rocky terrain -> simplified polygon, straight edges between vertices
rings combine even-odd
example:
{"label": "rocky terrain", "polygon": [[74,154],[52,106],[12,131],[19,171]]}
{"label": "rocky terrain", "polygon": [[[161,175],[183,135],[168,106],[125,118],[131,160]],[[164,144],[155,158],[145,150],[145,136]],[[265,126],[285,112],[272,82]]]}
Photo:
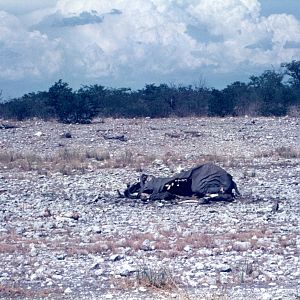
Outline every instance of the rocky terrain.
{"label": "rocky terrain", "polygon": [[[244,118],[126,119],[104,119],[85,125],[70,125],[34,120],[23,122],[0,121],[0,133],[0,299],[245,299],[300,299],[300,228],[299,224],[300,206],[300,120],[296,118]],[[207,161],[212,161],[226,169],[237,183],[242,196],[230,203],[190,204],[177,204],[161,201],[150,203],[119,198],[116,189],[123,191],[127,183],[136,181],[141,172],[162,176],[167,176]]]}

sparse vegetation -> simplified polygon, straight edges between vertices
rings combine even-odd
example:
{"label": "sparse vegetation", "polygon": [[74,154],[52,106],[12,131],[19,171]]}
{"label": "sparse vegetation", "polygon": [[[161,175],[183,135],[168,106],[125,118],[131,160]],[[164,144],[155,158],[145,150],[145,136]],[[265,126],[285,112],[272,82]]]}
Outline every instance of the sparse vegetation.
{"label": "sparse vegetation", "polygon": [[137,279],[139,285],[152,288],[155,288],[167,290],[171,290],[175,288],[176,286],[175,280],[172,276],[170,271],[165,268],[151,268],[147,266],[143,266],[138,270],[137,275],[136,281]]}
{"label": "sparse vegetation", "polygon": [[110,159],[110,153],[108,151],[100,149],[87,149],[86,152],[85,157],[89,159],[95,159],[97,161],[105,161]]}
{"label": "sparse vegetation", "polygon": [[38,291],[29,289],[26,287],[22,287],[21,283],[16,282],[9,284],[1,283],[0,286],[0,297],[3,299],[30,299],[37,298],[41,299],[54,296],[56,297],[63,294],[63,291],[55,287],[51,288],[40,288]]}
{"label": "sparse vegetation", "polygon": [[[56,82],[46,91],[26,94],[21,97],[0,104],[0,117],[22,120],[35,117],[41,118],[46,120],[54,118],[64,123],[90,123],[95,116],[116,117],[153,117],[157,118],[175,116],[181,117],[188,116],[239,116],[247,114],[257,116],[281,116],[290,113],[294,115],[299,113],[300,101],[299,84],[300,60],[281,64],[282,71],[267,70],[258,76],[250,76],[249,83],[234,82],[222,90],[200,86],[179,86],[163,84],[158,85],[148,84],[141,90],[134,91],[129,88],[109,88],[99,85],[84,86],[74,92],[65,81],[60,80]],[[173,138],[179,134],[171,134]]]}
{"label": "sparse vegetation", "polygon": [[[4,170],[11,169],[18,169],[24,171],[34,171],[46,175],[50,172],[59,172],[65,175],[69,175],[78,173],[82,174],[95,169],[112,168],[118,168],[131,167],[138,171],[142,171],[147,166],[158,163],[163,164],[171,168],[174,168],[174,172],[179,172],[175,167],[183,163],[191,166],[209,162],[213,162],[221,165],[224,167],[232,167],[243,166],[254,167],[251,158],[242,157],[227,155],[222,156],[215,154],[202,154],[188,161],[185,157],[172,152],[168,151],[160,157],[153,154],[149,154],[134,153],[130,150],[126,149],[117,156],[112,156],[109,151],[101,148],[85,149],[80,150],[66,147],[57,151],[50,155],[39,155],[29,151],[23,152],[18,152],[10,150],[4,150],[0,151],[0,169]],[[279,157],[285,159],[296,159],[300,157],[300,152],[293,148],[283,146],[271,151],[261,151],[255,154],[255,157],[261,158],[274,157]],[[245,177],[255,177],[256,173],[252,170],[243,172]]]}
{"label": "sparse vegetation", "polygon": [[270,151],[262,151],[256,154],[258,155],[255,156],[260,157],[266,157],[264,158],[273,157],[278,157],[286,159],[291,159],[300,158],[300,151],[295,149],[296,148],[283,146]]}
{"label": "sparse vegetation", "polygon": [[300,158],[300,151],[297,151],[297,150],[290,147],[287,147],[283,146],[275,149],[275,153],[279,156],[283,158],[288,158],[286,159],[293,158]]}
{"label": "sparse vegetation", "polygon": [[133,154],[130,150],[126,150],[119,156],[111,157],[109,151],[101,149],[92,149],[80,150],[69,148],[64,148],[53,154],[44,156],[35,154],[30,152],[0,151],[0,169],[18,169],[24,171],[36,171],[40,174],[46,174],[49,172],[59,172],[65,175],[69,175],[77,173],[85,173],[91,170],[99,168],[116,168],[130,166],[140,170],[143,166],[151,164],[154,161],[155,157],[151,155]]}
{"label": "sparse vegetation", "polygon": [[[1,205],[0,217],[2,224],[0,243],[1,266],[3,271],[1,277],[0,298],[42,298],[45,290],[45,297],[52,298],[81,297],[87,289],[94,296],[130,299],[131,295],[145,298],[225,300],[246,294],[245,290],[257,287],[255,297],[259,298],[260,287],[267,287],[272,295],[287,295],[287,286],[296,282],[297,267],[293,265],[299,255],[297,247],[297,212],[294,205],[297,200],[297,174],[298,158],[296,141],[281,133],[290,132],[293,137],[298,125],[297,120],[290,118],[239,118],[218,119],[196,118],[156,120],[142,119],[120,120],[105,119],[103,123],[94,122],[90,125],[67,125],[36,120],[17,122],[17,128],[0,130],[4,139],[0,141]],[[212,202],[208,205],[186,204],[171,204],[164,201],[145,204],[137,200],[115,198],[117,188],[125,188],[125,184],[137,180],[140,171],[159,176],[169,176],[176,172],[207,161],[212,161],[225,168],[234,175],[243,196],[228,204]],[[126,142],[119,140],[103,140],[103,133],[109,130],[111,136],[124,135],[128,138]],[[72,132],[72,138],[68,139],[62,137],[62,132]],[[164,132],[179,132],[181,136],[166,136]],[[275,199],[279,201],[279,211],[273,212]],[[272,138],[266,139],[260,138],[267,130]],[[241,136],[251,136],[248,140],[236,141]],[[219,144],[219,136],[229,139]],[[277,125],[283,126],[276,136]],[[292,182],[291,188],[286,187],[286,181]],[[282,291],[277,293],[276,289],[280,284]],[[33,134],[37,132],[44,133],[39,137]],[[72,290],[64,294],[66,287]],[[258,155],[265,151],[264,157]]]}

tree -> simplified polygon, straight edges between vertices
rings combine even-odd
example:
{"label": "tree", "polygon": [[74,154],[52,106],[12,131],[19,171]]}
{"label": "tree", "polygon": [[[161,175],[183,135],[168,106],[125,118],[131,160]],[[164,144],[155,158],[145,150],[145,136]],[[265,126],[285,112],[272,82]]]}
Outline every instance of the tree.
{"label": "tree", "polygon": [[80,88],[76,93],[82,96],[80,97],[84,97],[89,104],[89,105],[96,115],[97,115],[104,112],[104,107],[109,103],[106,103],[106,101],[108,93],[107,89],[103,86],[101,85],[96,84],[88,86],[86,85]]}
{"label": "tree", "polygon": [[78,123],[89,123],[95,116],[99,114],[100,107],[102,109],[103,95],[104,91],[102,86],[94,85],[96,86],[84,87],[80,88],[74,95],[74,99],[73,101],[76,106],[73,113],[74,117]]}
{"label": "tree", "polygon": [[281,67],[285,68],[284,73],[286,75],[290,76],[289,82],[292,86],[299,87],[300,87],[300,61],[293,60],[292,62],[288,63],[283,63],[282,62]]}
{"label": "tree", "polygon": [[233,115],[234,109],[234,99],[228,90],[218,91],[220,90],[213,89],[211,93],[211,98],[209,102],[209,114],[213,116],[219,116],[223,117],[229,115]]}
{"label": "tree", "polygon": [[71,122],[70,117],[71,112],[74,108],[73,101],[74,103],[74,96],[72,90],[73,89],[68,86],[68,83],[63,82],[61,78],[59,81],[54,83],[54,85],[49,88],[48,95],[48,102],[49,106],[53,108],[56,116],[57,116],[60,121],[69,123]]}
{"label": "tree", "polygon": [[277,72],[273,70],[266,70],[259,76],[251,76],[249,84],[250,89],[252,88],[257,95],[260,100],[261,104],[261,115],[273,115],[277,116],[284,115],[287,110],[286,103],[287,98],[285,92],[285,87],[282,81],[284,76],[282,73]]}
{"label": "tree", "polygon": [[[251,76],[248,83],[234,82],[222,90],[206,88],[203,82],[196,86],[190,85],[186,86],[170,84],[147,84],[143,89],[134,91],[129,88],[108,88],[98,84],[87,86],[82,86],[79,90],[75,91],[65,82],[60,79],[56,82],[46,91],[26,94],[21,97],[2,102],[2,93],[0,89],[0,116],[4,117],[22,119],[36,117],[44,119],[57,118],[60,122],[73,123],[89,123],[93,117],[100,115],[104,117],[161,117],[176,116],[180,117],[189,116],[203,116],[254,115],[273,115],[278,116],[286,114],[290,110],[298,111],[300,104],[300,61],[294,61],[281,64],[282,72],[267,70],[260,75]],[[289,81],[283,81],[284,76],[289,76]]]}
{"label": "tree", "polygon": [[166,84],[160,84],[158,87],[154,84],[149,84],[145,86],[145,88],[139,91],[139,95],[141,99],[144,103],[151,117],[166,117],[170,115],[174,111],[176,104],[176,100],[175,95],[173,89]]}
{"label": "tree", "polygon": [[48,101],[49,105],[53,107],[56,115],[59,121],[66,123],[89,123],[96,114],[96,110],[92,103],[92,95],[89,94],[88,90],[80,89],[77,93],[73,93],[72,88],[69,87],[68,83],[63,82],[61,79],[49,88],[48,97]]}
{"label": "tree", "polygon": [[4,104],[6,106],[9,118],[15,118],[18,120],[23,120],[31,117],[31,112],[30,114],[31,108],[31,107],[30,103],[25,100],[21,98],[17,98]]}
{"label": "tree", "polygon": [[226,101],[227,109],[226,107],[227,114],[238,115],[244,115],[247,113],[250,101],[248,87],[245,83],[238,81],[236,81],[226,87],[223,91]]}

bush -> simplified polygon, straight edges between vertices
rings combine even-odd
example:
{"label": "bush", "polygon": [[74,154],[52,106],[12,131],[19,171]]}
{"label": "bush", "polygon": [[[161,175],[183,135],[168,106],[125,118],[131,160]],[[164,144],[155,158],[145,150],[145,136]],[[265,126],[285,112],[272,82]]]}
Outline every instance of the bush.
{"label": "bush", "polygon": [[[73,91],[68,84],[60,80],[56,82],[47,91],[27,94],[22,97],[0,104],[0,117],[13,118],[20,120],[35,117],[44,119],[55,118],[64,123],[89,123],[95,116],[108,117],[163,117],[176,116],[180,117],[191,116],[231,116],[244,115],[281,116],[291,112],[295,114],[300,106],[300,85],[299,81],[300,67],[300,61],[295,61],[282,64],[285,72],[277,72],[273,70],[267,70],[258,76],[251,76],[249,83],[234,82],[222,90],[201,87],[147,84],[143,89],[133,91],[129,88],[106,88],[100,85],[83,86],[77,91]],[[284,76],[289,76],[289,80],[284,81]]]}

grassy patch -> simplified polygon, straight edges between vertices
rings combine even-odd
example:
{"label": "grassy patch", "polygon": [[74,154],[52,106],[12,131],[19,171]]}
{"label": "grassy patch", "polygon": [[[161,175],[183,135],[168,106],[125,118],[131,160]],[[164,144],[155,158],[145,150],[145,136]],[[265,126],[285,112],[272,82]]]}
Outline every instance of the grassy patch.
{"label": "grassy patch", "polygon": [[38,290],[34,289],[28,289],[28,287],[23,287],[20,283],[16,282],[12,283],[14,284],[6,283],[1,283],[0,286],[0,297],[3,299],[42,299],[48,297],[60,297],[63,293],[63,291],[62,291],[57,288],[43,288],[39,287]]}
{"label": "grassy patch", "polygon": [[114,158],[107,150],[99,148],[100,149],[87,149],[80,151],[70,148],[64,148],[51,155],[44,156],[29,152],[0,151],[0,170],[18,169],[25,172],[32,171],[37,171],[38,174],[46,175],[50,172],[59,172],[64,175],[81,174],[97,169],[110,168],[121,168],[129,166],[135,168],[136,170],[140,170],[145,166],[151,164],[155,158],[154,156],[143,155],[138,153],[136,154],[129,150],[126,150]]}
{"label": "grassy patch", "polygon": [[261,158],[261,157],[266,158],[271,157],[278,158],[293,159],[300,158],[300,151],[294,148],[290,147],[282,146],[270,151],[261,151],[256,154],[256,157]]}

